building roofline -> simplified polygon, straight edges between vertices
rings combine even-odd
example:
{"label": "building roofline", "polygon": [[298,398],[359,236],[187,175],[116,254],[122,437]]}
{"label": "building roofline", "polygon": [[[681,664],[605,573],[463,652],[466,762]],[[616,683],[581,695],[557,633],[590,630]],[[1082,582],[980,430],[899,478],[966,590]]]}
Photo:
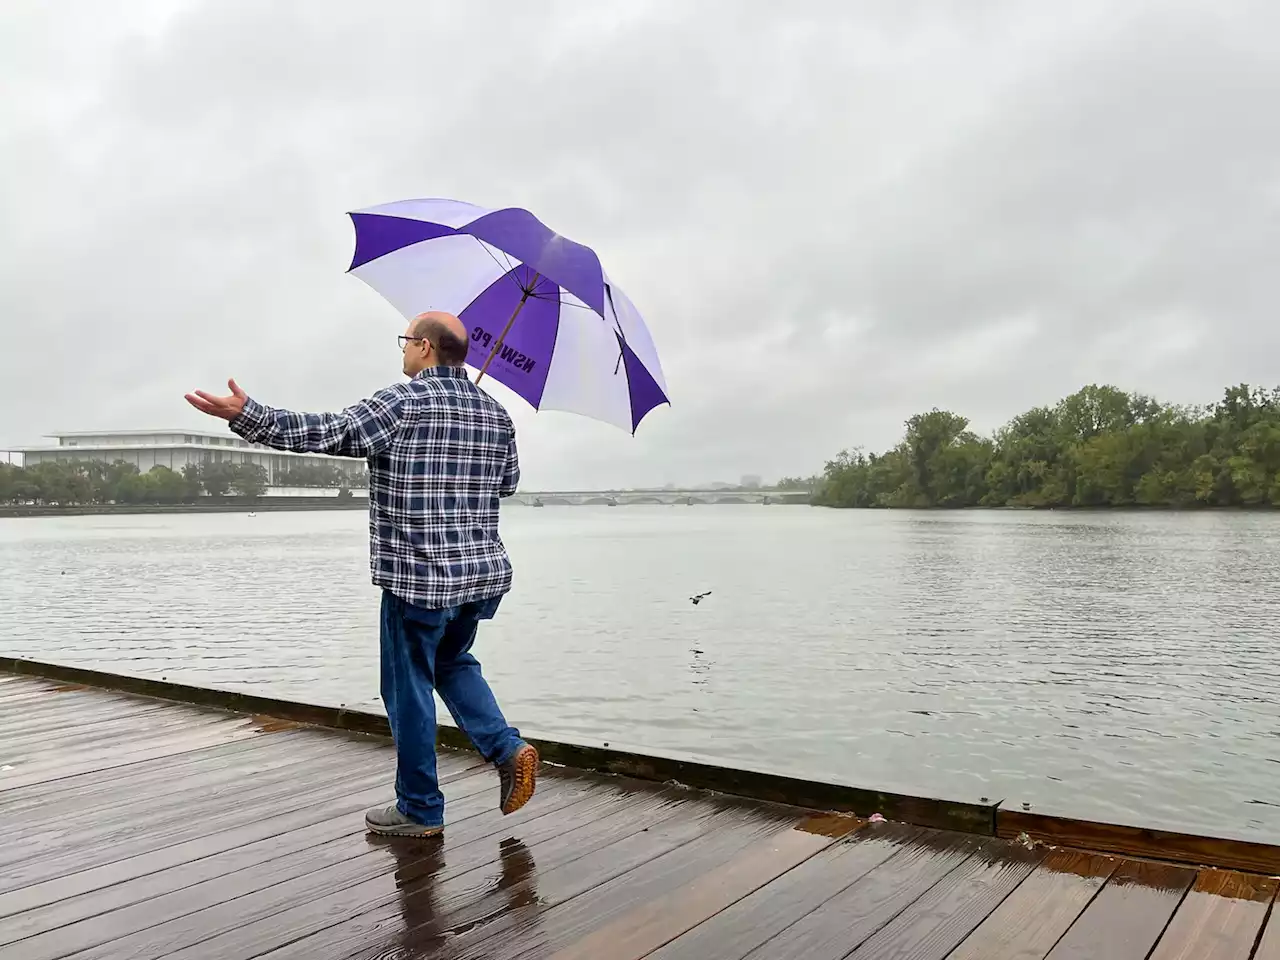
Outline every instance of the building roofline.
{"label": "building roofline", "polygon": [[70,455],[79,452],[104,452],[192,450],[210,452],[235,452],[277,455],[287,457],[362,462],[359,458],[346,457],[317,453],[302,453],[277,449],[259,444],[249,444],[243,447],[234,447],[179,443],[159,444],[78,444],[74,446],[50,445],[15,447],[5,451],[10,453],[31,454],[57,453]]}
{"label": "building roofline", "polygon": [[228,431],[213,431],[176,427],[164,429],[126,429],[79,431],[62,431],[46,433],[42,435],[53,439],[119,436],[193,435],[209,437],[216,437],[235,436]]}

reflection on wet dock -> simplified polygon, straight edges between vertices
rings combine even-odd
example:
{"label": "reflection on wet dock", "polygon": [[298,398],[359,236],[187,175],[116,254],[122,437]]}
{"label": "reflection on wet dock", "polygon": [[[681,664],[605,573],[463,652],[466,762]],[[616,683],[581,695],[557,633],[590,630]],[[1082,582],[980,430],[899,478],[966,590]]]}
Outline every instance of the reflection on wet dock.
{"label": "reflection on wet dock", "polygon": [[1168,958],[1280,960],[1280,919],[1270,918],[1277,882],[1262,875],[1136,859],[813,811],[548,766],[534,801],[513,817],[498,814],[496,775],[470,754],[445,752],[441,759],[450,824],[442,841],[391,841],[365,835],[360,813],[390,795],[394,751],[380,738],[0,674],[0,815],[7,841],[0,849],[0,957],[28,960],[63,958],[480,958],[637,959],[898,958],[937,960]]}

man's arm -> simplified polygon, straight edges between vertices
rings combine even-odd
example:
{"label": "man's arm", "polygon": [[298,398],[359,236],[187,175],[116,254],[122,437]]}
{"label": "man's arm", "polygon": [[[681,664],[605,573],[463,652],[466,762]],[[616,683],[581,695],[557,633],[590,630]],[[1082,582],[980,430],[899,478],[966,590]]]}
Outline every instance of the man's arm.
{"label": "man's arm", "polygon": [[504,473],[499,493],[500,497],[509,497],[515,494],[520,478],[520,471],[517,447],[514,431],[513,432],[508,447],[504,469]]}
{"label": "man's arm", "polygon": [[283,450],[365,458],[388,449],[404,422],[409,402],[402,388],[389,387],[337,413],[300,413],[266,406],[246,397],[241,412],[228,422],[232,431],[248,441]]}

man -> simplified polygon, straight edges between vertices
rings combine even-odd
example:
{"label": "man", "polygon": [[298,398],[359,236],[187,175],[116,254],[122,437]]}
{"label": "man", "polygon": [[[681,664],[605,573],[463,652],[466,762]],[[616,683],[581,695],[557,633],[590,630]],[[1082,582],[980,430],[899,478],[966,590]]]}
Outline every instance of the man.
{"label": "man", "polygon": [[444,800],[437,782],[435,690],[478,751],[499,769],[502,813],[512,813],[530,800],[536,785],[539,754],[506,722],[471,650],[479,621],[491,618],[511,584],[511,564],[498,533],[498,499],[514,494],[520,476],[513,423],[504,407],[470,381],[464,366],[468,348],[467,332],[457,316],[428,311],[414,319],[400,338],[406,382],[391,386],[337,414],[306,414],[271,408],[252,400],[231,380],[231,395],[219,397],[198,390],[186,399],[200,411],[229,421],[231,430],[248,441],[284,450],[368,458],[372,582],[383,589],[381,617],[381,691],[397,750],[396,804],[366,814],[366,826],[375,834],[425,837],[443,831]]}

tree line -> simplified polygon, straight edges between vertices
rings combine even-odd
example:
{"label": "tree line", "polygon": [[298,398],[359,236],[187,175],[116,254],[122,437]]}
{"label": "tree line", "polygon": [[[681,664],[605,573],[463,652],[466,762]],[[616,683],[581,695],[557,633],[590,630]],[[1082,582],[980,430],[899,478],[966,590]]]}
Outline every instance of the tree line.
{"label": "tree line", "polygon": [[325,488],[329,489],[367,486],[367,465],[362,461],[352,461],[344,463],[320,461],[299,460],[282,470],[277,471],[275,484],[282,487]]}
{"label": "tree line", "polygon": [[213,463],[189,464],[179,472],[159,465],[143,475],[136,465],[125,462],[74,461],[70,462],[44,462],[25,467],[0,462],[0,503],[31,503],[43,505],[130,504],[171,504],[193,502],[203,495],[222,496],[231,493],[247,497],[257,497],[265,493],[268,483],[267,470],[259,464]]}
{"label": "tree line", "polygon": [[1268,390],[1243,385],[1227,388],[1221,401],[1205,406],[1173,406],[1110,386],[1089,385],[1052,406],[1037,407],[1018,416],[988,438],[971,431],[966,417],[936,408],[908,419],[902,442],[883,454],[847,449],[826,464],[814,496],[815,504],[837,507],[1177,507],[1280,506],[1280,388]]}

